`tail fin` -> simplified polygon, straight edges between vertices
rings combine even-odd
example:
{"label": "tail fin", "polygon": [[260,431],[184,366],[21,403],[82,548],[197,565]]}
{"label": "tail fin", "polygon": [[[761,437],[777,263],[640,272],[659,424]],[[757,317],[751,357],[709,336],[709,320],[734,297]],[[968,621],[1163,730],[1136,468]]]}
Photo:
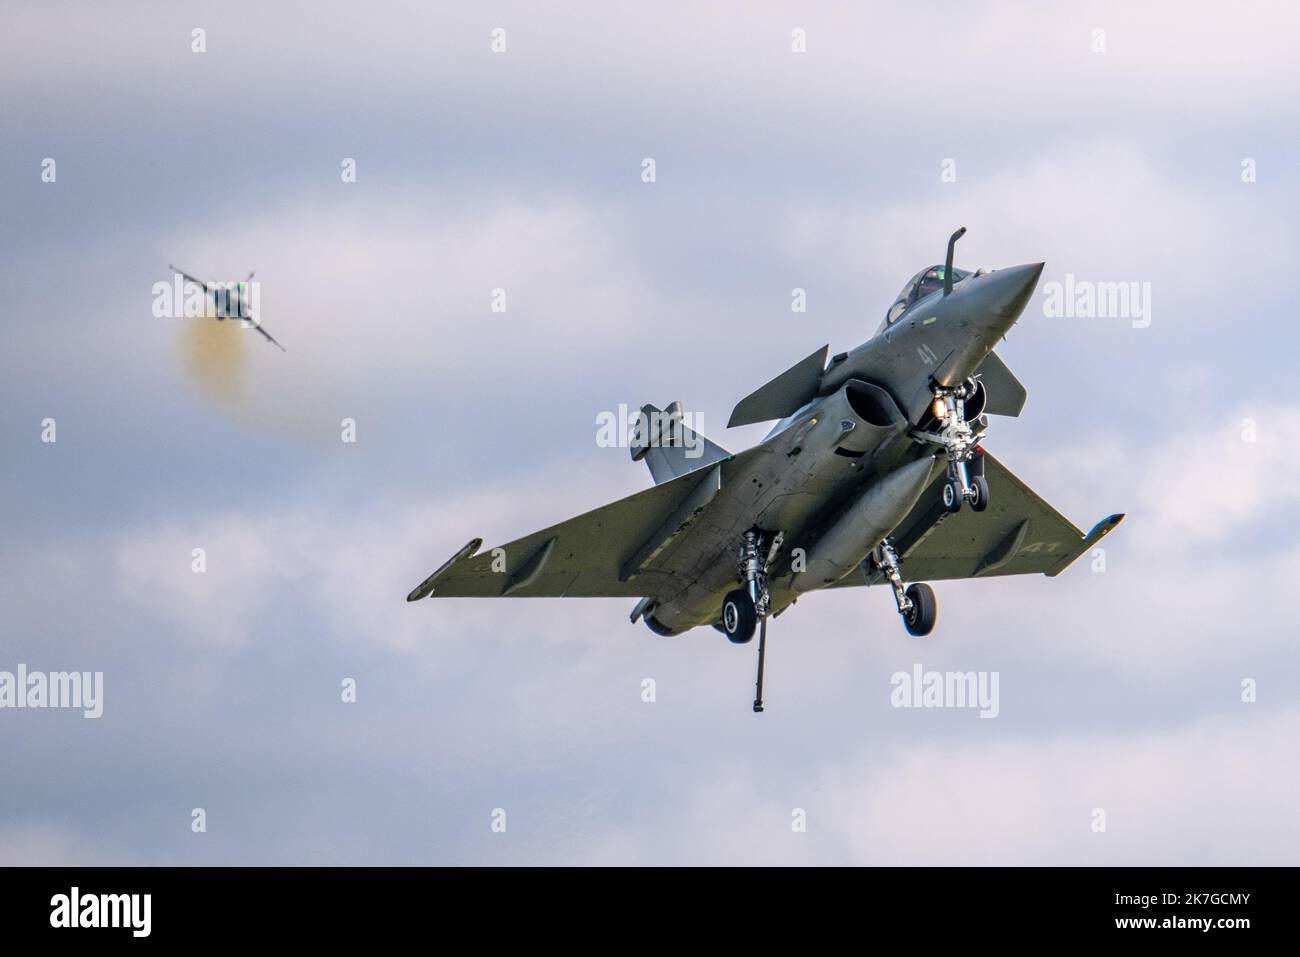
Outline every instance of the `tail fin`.
{"label": "tail fin", "polygon": [[674,401],[663,411],[649,404],[642,407],[636,434],[631,443],[631,456],[633,461],[645,460],[655,483],[659,484],[730,457],[729,452],[684,425],[680,403]]}

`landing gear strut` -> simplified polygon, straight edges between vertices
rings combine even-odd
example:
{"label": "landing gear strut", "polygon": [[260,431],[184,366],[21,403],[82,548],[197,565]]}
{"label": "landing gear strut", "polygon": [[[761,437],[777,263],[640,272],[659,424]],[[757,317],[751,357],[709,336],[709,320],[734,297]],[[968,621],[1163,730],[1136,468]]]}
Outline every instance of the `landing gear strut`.
{"label": "landing gear strut", "polygon": [[899,613],[909,634],[920,638],[930,634],[935,625],[937,617],[937,603],[933,590],[928,584],[914,583],[905,587],[901,572],[901,562],[891,541],[886,538],[873,552],[873,561],[888,580],[892,588]]}
{"label": "landing gear strut", "polygon": [[739,553],[738,577],[743,586],[732,591],[724,599],[722,613],[722,630],[733,643],[746,643],[751,640],[756,626],[759,632],[759,647],[755,698],[752,709],[756,712],[763,712],[762,695],[767,624],[770,607],[770,595],[768,573],[783,543],[784,533],[779,532],[769,540],[757,529],[746,532]]}
{"label": "landing gear strut", "polygon": [[974,511],[981,512],[988,506],[989,491],[983,468],[983,454],[977,443],[977,437],[965,417],[965,402],[974,396],[977,387],[972,379],[955,387],[931,386],[934,397],[933,411],[939,425],[938,433],[920,433],[919,437],[944,447],[947,459],[947,476],[942,489],[943,504],[950,513],[959,511],[963,502],[969,503]]}

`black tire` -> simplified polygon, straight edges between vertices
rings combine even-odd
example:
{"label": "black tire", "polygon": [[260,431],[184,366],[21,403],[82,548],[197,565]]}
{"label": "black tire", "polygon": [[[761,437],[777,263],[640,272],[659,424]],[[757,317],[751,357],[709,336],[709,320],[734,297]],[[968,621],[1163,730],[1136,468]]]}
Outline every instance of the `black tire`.
{"label": "black tire", "polygon": [[963,492],[960,482],[950,477],[944,484],[942,490],[942,501],[946,510],[953,513],[958,512],[962,506]]}
{"label": "black tire", "polygon": [[723,603],[721,629],[731,642],[741,644],[749,642],[753,637],[757,622],[757,616],[755,606],[748,592],[743,589],[735,589],[727,595]]}
{"label": "black tire", "polygon": [[905,627],[909,634],[920,637],[930,634],[935,625],[937,617],[937,601],[933,590],[928,584],[916,583],[908,587],[905,594],[912,602],[912,608],[903,615]]}
{"label": "black tire", "polygon": [[981,475],[977,475],[972,479],[971,486],[973,496],[970,503],[972,509],[976,512],[982,512],[987,508],[989,501],[989,488],[986,479]]}

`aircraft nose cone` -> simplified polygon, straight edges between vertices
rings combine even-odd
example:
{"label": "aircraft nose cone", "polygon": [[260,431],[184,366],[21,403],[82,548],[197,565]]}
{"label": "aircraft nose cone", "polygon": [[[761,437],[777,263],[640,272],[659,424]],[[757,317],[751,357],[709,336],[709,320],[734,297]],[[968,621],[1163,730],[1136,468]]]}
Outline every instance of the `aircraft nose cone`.
{"label": "aircraft nose cone", "polygon": [[988,309],[1002,319],[1015,321],[1023,311],[1034,291],[1045,264],[1041,262],[999,269],[984,279],[985,287],[983,291]]}
{"label": "aircraft nose cone", "polygon": [[973,374],[980,362],[1017,321],[1030,299],[1045,265],[1040,262],[999,269],[989,274],[964,280],[962,286],[970,283],[963,295],[953,324],[946,327],[951,350],[946,358],[934,371],[933,378],[942,385],[951,385]]}

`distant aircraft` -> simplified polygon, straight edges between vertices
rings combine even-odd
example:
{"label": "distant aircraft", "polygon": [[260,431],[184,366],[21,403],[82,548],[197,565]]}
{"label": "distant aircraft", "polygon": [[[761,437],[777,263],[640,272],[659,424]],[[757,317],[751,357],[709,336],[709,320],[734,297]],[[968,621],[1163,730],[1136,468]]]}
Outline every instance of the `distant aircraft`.
{"label": "distant aircraft", "polygon": [[245,281],[236,283],[218,283],[214,281],[204,281],[170,264],[170,269],[188,281],[200,286],[211,297],[216,308],[214,318],[220,321],[230,318],[247,322],[269,341],[283,351],[288,351],[263,328],[258,317],[253,315],[246,293],[247,283],[253,279],[254,272],[250,271]]}
{"label": "distant aircraft", "polygon": [[687,428],[676,402],[664,410],[644,406],[632,450],[632,460],[646,460],[656,486],[479,555],[481,538],[469,542],[408,595],[408,602],[431,596],[619,596],[640,598],[630,615],[658,635],[674,635],[710,624],[740,644],[760,631],[754,711],[761,711],[767,618],[781,613],[808,591],[887,583],[908,633],[925,637],[935,628],[937,607],[933,589],[915,579],[958,579],[1034,573],[1056,576],[1118,525],[1124,515],[1110,515],[1084,534],[1005,468],[981,444],[992,415],[1019,416],[1028,392],[992,349],[1021,315],[1035,288],[1044,263],[972,272],[953,268],[954,247],[965,227],[949,238],[946,262],[920,271],[905,285],[872,339],[827,361],[825,345],[745,398],[734,409],[728,427],[780,420],[761,444],[733,455]]}

